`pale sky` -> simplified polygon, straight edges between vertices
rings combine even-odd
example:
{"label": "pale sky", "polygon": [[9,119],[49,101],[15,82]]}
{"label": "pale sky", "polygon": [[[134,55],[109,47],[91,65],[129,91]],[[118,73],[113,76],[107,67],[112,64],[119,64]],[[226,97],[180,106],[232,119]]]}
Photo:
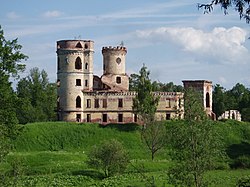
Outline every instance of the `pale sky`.
{"label": "pale sky", "polygon": [[45,0],[41,1],[29,0],[0,0],[0,23],[7,39],[18,38],[19,43],[23,46],[22,52],[30,57],[26,63],[27,68],[23,76],[28,75],[30,68],[37,66],[40,70],[44,69],[48,74],[51,82],[56,80],[56,40],[75,39],[91,40],[95,41],[94,74],[102,75],[102,57],[101,50],[103,46],[117,46],[123,41],[128,51],[126,59],[127,74],[137,73],[144,63],[151,72],[151,79],[165,83],[172,81],[176,84],[182,84],[182,80],[192,79],[211,80],[215,84],[220,84],[230,90],[238,82],[250,88],[250,39],[250,25],[246,24],[244,20],[240,20],[236,12],[231,9],[228,15],[224,15],[219,6],[210,14],[204,15],[202,11],[198,11],[197,4],[210,1],[208,0],[135,0],[128,0],[124,1],[114,0]]}

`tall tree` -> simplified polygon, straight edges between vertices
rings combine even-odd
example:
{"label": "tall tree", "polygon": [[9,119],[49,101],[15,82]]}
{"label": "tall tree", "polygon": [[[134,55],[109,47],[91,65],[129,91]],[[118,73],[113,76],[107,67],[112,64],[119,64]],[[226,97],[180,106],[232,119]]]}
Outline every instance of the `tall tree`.
{"label": "tall tree", "polygon": [[18,117],[21,123],[25,123],[39,121],[48,121],[55,120],[56,116],[54,110],[56,106],[56,85],[49,83],[47,74],[44,70],[40,71],[37,67],[30,70],[30,74],[26,77],[22,79],[18,82],[17,89],[17,93],[19,100],[19,104],[17,109]]}
{"label": "tall tree", "polygon": [[214,6],[219,5],[223,9],[225,14],[229,13],[228,12],[228,8],[231,6],[234,7],[235,10],[239,13],[240,19],[245,19],[248,24],[250,23],[250,0],[210,0],[210,2],[208,3],[201,3],[203,4],[198,3],[198,8],[200,8],[204,10],[204,13],[208,13],[212,11]]}
{"label": "tall tree", "polygon": [[221,86],[218,84],[217,83],[214,87],[213,92],[213,111],[216,115],[217,118],[223,114],[221,113],[224,113],[226,109],[225,102],[226,102],[225,97],[225,89]]}
{"label": "tall tree", "polygon": [[[26,56],[20,52],[22,46],[17,43],[17,39],[11,40],[5,40],[4,33],[0,25],[0,107],[0,164],[4,160],[6,156],[9,152],[11,148],[11,140],[16,138],[18,131],[17,125],[18,121],[16,115],[15,110],[17,98],[11,86],[10,77],[18,78],[20,72],[24,70],[25,65],[20,63],[22,59],[23,60],[27,60],[27,56]],[[1,177],[0,184],[5,182],[4,175],[0,173]]]}
{"label": "tall tree", "polygon": [[200,187],[205,184],[204,177],[205,172],[209,170],[213,165],[215,159],[220,155],[221,151],[220,142],[216,133],[213,127],[212,122],[207,116],[201,103],[200,94],[193,90],[185,90],[185,118],[183,122],[181,122],[172,128],[170,128],[170,132],[168,133],[171,137],[169,143],[172,147],[173,151],[172,158],[175,162],[175,165],[170,169],[169,174],[171,182],[177,185],[186,186],[193,186]]}
{"label": "tall tree", "polygon": [[137,85],[135,88],[135,90],[137,93],[136,97],[133,100],[133,111],[140,116],[142,121],[146,124],[152,121],[154,121],[154,117],[156,112],[159,100],[159,97],[155,97],[153,94],[153,87],[151,81],[149,77],[150,72],[148,71],[146,66],[144,64],[138,75],[135,76],[138,81],[137,80]]}

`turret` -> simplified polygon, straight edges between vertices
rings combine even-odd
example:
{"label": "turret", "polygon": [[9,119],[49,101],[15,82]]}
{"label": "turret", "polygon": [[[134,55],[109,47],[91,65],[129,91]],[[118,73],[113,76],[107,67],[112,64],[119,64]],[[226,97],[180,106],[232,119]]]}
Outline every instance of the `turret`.
{"label": "turret", "polygon": [[102,82],[112,90],[117,91],[124,91],[128,90],[129,84],[129,79],[127,75],[126,74],[126,57],[127,51],[126,47],[121,46],[113,47],[109,46],[111,47],[104,47],[102,48],[103,60],[103,71]]}
{"label": "turret", "polygon": [[[57,42],[57,61],[58,95],[58,108],[59,120],[72,121],[76,120],[81,121],[82,116],[81,115],[83,102],[82,95],[82,91],[91,91],[93,88],[93,60],[94,46],[94,42],[89,40],[62,40]],[[74,112],[80,112],[75,115],[74,113],[70,113],[69,111]]]}

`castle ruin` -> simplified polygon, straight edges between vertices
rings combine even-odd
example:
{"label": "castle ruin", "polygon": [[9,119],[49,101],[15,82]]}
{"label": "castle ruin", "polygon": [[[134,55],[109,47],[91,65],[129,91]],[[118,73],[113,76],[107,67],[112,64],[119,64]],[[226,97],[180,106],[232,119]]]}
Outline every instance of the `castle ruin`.
{"label": "castle ruin", "polygon": [[[127,51],[126,47],[121,46],[115,47],[102,47],[103,63],[103,75],[100,77],[93,74],[93,66],[94,42],[89,40],[62,40],[57,42],[57,83],[58,89],[57,108],[58,120],[65,121],[90,122],[94,122],[102,124],[115,123],[124,123],[139,122],[138,116],[132,111],[133,99],[136,95],[137,92],[129,91],[129,78],[126,72],[126,57]],[[157,120],[183,119],[184,115],[184,94],[181,92],[154,92],[154,96],[160,96],[159,102],[155,116]],[[201,81],[185,81],[183,86],[189,86],[191,85],[203,90],[204,94],[204,104],[207,112],[211,114],[212,108],[212,83],[208,81],[199,82]]]}

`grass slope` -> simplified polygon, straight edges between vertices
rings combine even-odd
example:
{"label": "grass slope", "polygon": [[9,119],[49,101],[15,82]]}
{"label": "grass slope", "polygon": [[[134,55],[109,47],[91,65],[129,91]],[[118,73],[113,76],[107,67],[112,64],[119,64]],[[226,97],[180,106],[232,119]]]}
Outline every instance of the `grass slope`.
{"label": "grass slope", "polygon": [[[166,171],[171,163],[168,159],[166,148],[156,156],[156,161],[152,162],[148,151],[142,143],[140,133],[140,127],[133,124],[115,125],[111,125],[104,127],[97,124],[81,124],[61,122],[48,122],[46,123],[34,123],[25,125],[22,134],[18,137],[14,143],[16,150],[9,155],[9,161],[17,160],[21,160],[23,165],[24,175],[20,181],[19,186],[113,186],[143,186],[154,179],[157,186],[167,185]],[[114,138],[121,142],[128,151],[131,158],[131,162],[125,174],[104,179],[100,172],[88,168],[85,162],[87,158],[86,154],[93,145],[99,145],[105,140]],[[223,139],[227,153],[231,162],[241,156],[244,155],[249,157],[250,153],[250,123],[231,121],[225,122],[216,122],[214,126]],[[221,170],[219,171],[212,171],[207,173],[206,178],[211,181],[215,181],[215,186],[234,186],[239,177],[250,174],[250,170]],[[172,125],[178,125],[179,121],[171,121],[165,123]],[[144,176],[138,173],[134,166],[144,172]]]}

